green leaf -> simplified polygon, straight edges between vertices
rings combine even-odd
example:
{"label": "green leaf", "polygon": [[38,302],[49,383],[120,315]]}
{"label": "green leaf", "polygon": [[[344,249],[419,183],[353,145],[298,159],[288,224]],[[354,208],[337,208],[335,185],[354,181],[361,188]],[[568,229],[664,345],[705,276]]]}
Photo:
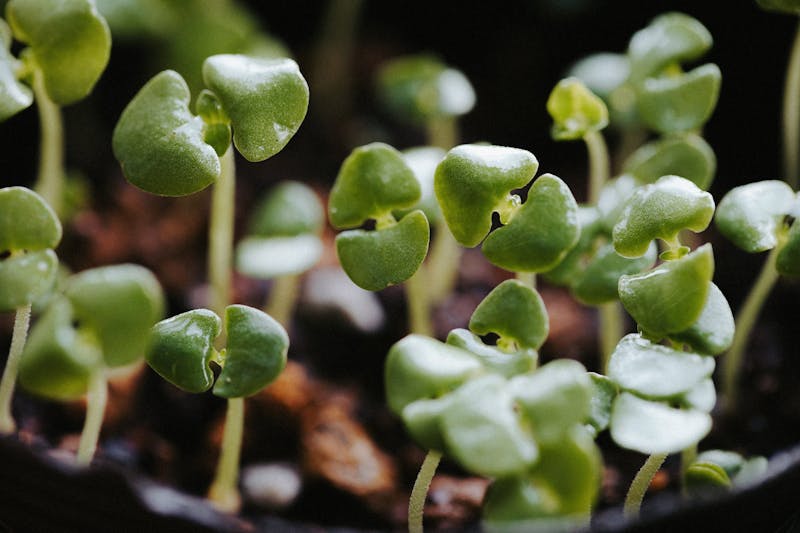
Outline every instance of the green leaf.
{"label": "green leaf", "polygon": [[623,211],[626,205],[627,200],[632,196],[634,192],[640,185],[633,176],[626,174],[622,174],[616,178],[612,179],[605,183],[600,193],[597,206],[599,212],[600,224],[603,230],[611,234]]}
{"label": "green leaf", "polygon": [[585,304],[596,305],[618,300],[618,283],[621,276],[639,273],[653,266],[657,258],[657,246],[652,241],[647,253],[637,258],[627,258],[618,254],[611,243],[605,244],[596,252],[583,272],[579,273],[573,281],[572,291],[576,298]]}
{"label": "green leaf", "polygon": [[447,448],[440,427],[440,421],[442,413],[449,405],[452,400],[450,395],[446,395],[440,398],[417,400],[406,405],[401,412],[401,417],[409,434],[415,442],[425,449],[443,451]]}
{"label": "green leaf", "polygon": [[420,211],[414,211],[396,224],[390,227],[373,231],[357,230],[349,230],[338,235],[335,242],[338,256],[343,269],[355,284],[366,290],[376,291],[407,280],[418,270],[427,254],[430,236],[430,229],[424,214]]}
{"label": "green leaf", "polygon": [[200,93],[196,101],[195,106],[197,114],[202,118],[205,124],[204,133],[204,141],[213,147],[217,155],[221,157],[227,151],[230,146],[232,136],[230,123],[230,119],[222,108],[222,104],[214,93],[204,88]]}
{"label": "green leaf", "polygon": [[152,327],[164,314],[164,298],[160,284],[152,273],[146,268],[131,263],[94,268],[70,277],[64,293],[73,305],[75,318],[80,322],[80,328],[89,330],[96,338],[102,350],[105,364],[110,367],[123,366],[137,361],[144,355]]}
{"label": "green leaf", "polygon": [[248,237],[239,242],[236,247],[235,257],[236,269],[244,275],[260,279],[270,279],[281,276],[303,273],[318,263],[323,253],[323,244],[320,238],[315,235],[306,234],[293,237],[274,237],[268,238]]}
{"label": "green leaf", "polygon": [[744,465],[746,461],[744,457],[738,453],[731,451],[716,449],[711,449],[699,453],[693,463],[700,463],[713,464],[719,466],[725,473],[731,479],[735,477]]}
{"label": "green leaf", "polygon": [[608,377],[619,385],[621,389],[632,392],[638,395],[654,399],[668,399],[689,391],[712,374],[715,366],[714,358],[689,352],[685,352],[653,343],[637,334],[630,334],[621,339],[611,357],[608,370]]}
{"label": "green leaf", "polygon": [[691,349],[704,354],[717,355],[728,349],[732,343],[735,330],[734,316],[724,295],[715,284],[710,283],[706,302],[697,321],[686,330],[668,335],[670,339],[689,345]]}
{"label": "green leaf", "polygon": [[712,378],[709,378],[702,381],[690,390],[677,399],[677,405],[704,412],[710,413],[715,407],[717,398],[716,391]]}
{"label": "green leaf", "polygon": [[615,399],[610,426],[612,439],[623,448],[634,450],[645,454],[668,453],[676,453],[698,443],[710,431],[712,423],[710,415],[704,412],[688,409],[675,409],[664,403],[651,401],[639,398],[624,391]]}
{"label": "green leaf", "polygon": [[624,171],[632,175],[639,181],[643,183],[654,183],[661,177],[667,175],[678,175],[690,180],[703,190],[707,190],[713,180],[716,169],[716,157],[713,150],[703,138],[693,133],[689,133],[682,135],[672,136],[646,144],[634,152],[625,162]]}
{"label": "green leaf", "polygon": [[354,228],[371,219],[379,219],[394,210],[413,206],[420,199],[421,191],[419,183],[400,152],[388,145],[381,143],[373,143],[357,148],[345,159],[330,193],[328,211],[331,224],[337,229]]}
{"label": "green leaf", "polygon": [[613,402],[619,392],[617,385],[607,377],[593,372],[588,372],[591,382],[591,395],[589,415],[587,421],[596,434],[597,434],[608,428],[610,421]]}
{"label": "green leaf", "polygon": [[786,242],[777,254],[775,268],[782,275],[790,277],[796,277],[800,276],[800,224],[795,220],[790,229],[786,238]]}
{"label": "green leaf", "polygon": [[505,269],[515,272],[541,272],[554,268],[577,243],[580,235],[580,227],[578,219],[578,206],[568,186],[559,178],[551,174],[544,174],[537,179],[529,190],[527,200],[506,225],[495,230],[486,238],[482,247],[483,253],[490,262]]}
{"label": "green leaf", "polygon": [[76,102],[89,94],[108,63],[111,47],[111,36],[107,24],[92,0],[10,0],[6,7],[7,18],[17,39],[30,46],[36,63],[43,73],[45,87],[49,96],[56,104],[65,105]]}
{"label": "green leaf", "polygon": [[621,86],[627,79],[630,72],[629,61],[626,55],[614,53],[594,53],[578,61],[569,68],[569,75],[581,80],[591,92],[608,102],[614,90]]}
{"label": "green leaf", "polygon": [[786,13],[795,15],[800,14],[800,1],[796,0],[756,0],[760,7],[768,11],[772,11]]}
{"label": "green leaf", "polygon": [[0,18],[0,122],[4,121],[32,104],[33,96],[31,89],[24,84],[18,81],[17,73],[20,67],[20,62],[16,60],[10,51],[12,40],[11,30],[5,21]]}
{"label": "green leaf", "polygon": [[195,309],[164,320],[155,325],[145,357],[149,366],[164,379],[183,390],[194,393],[204,392],[210,389],[214,380],[214,375],[210,367],[210,362],[217,355],[213,343],[221,331],[221,319],[212,311],[205,309]]}
{"label": "green leaf", "polygon": [[715,219],[718,230],[737,246],[751,253],[764,251],[775,247],[778,243],[778,231],[783,227],[783,220],[790,211],[795,199],[794,191],[782,180],[766,180],[736,187],[730,190],[719,203]]}
{"label": "green leaf", "polygon": [[522,149],[499,146],[470,144],[458,146],[450,150],[437,168],[434,180],[434,189],[446,222],[457,241],[464,246],[473,247],[480,243],[489,232],[492,225],[492,213],[507,207],[510,191],[523,187],[533,178],[538,168],[538,161],[532,153]]}
{"label": "green leaf", "polygon": [[596,239],[602,230],[599,210],[593,206],[578,205],[578,221],[580,229],[580,235],[577,244],[568,252],[557,266],[543,273],[543,277],[550,283],[557,285],[566,286],[572,285],[582,274],[589,256],[593,253]]}
{"label": "green leaf", "polygon": [[233,126],[233,140],[238,151],[250,162],[263,161],[281,151],[298,130],[304,119],[308,108],[309,96],[308,86],[295,62],[289,58],[273,59],[258,58],[234,54],[222,54],[209,57],[203,64],[203,77],[206,84],[218,97]]}
{"label": "green leaf", "polygon": [[671,333],[681,332],[692,326],[698,319],[705,306],[714,269],[713,251],[710,244],[706,244],[680,259],[665,262],[654,269],[642,274],[621,277],[619,283],[619,293],[621,302],[647,336],[659,338]]}
{"label": "green leaf", "polygon": [[267,314],[257,309],[243,305],[231,305],[226,308],[225,317],[225,328],[227,336],[227,348],[222,355],[223,367],[212,391],[215,395],[226,398],[243,397],[255,394],[277,378],[286,365],[289,342],[288,334],[280,324]]}
{"label": "green leaf", "polygon": [[514,407],[513,401],[506,388],[506,379],[496,375],[487,375],[469,381],[452,393],[451,400],[441,414],[440,425],[446,445],[446,452],[470,472],[485,476],[505,476],[518,474],[528,469],[538,459],[538,448],[536,443],[522,427]]}
{"label": "green leaf", "polygon": [[470,318],[469,329],[478,335],[497,334],[500,338],[498,345],[511,342],[522,348],[539,349],[546,339],[549,329],[549,321],[544,303],[538,293],[530,287],[516,280],[509,279],[494,288],[479,304]]}
{"label": "green leaf", "polygon": [[479,336],[466,329],[457,328],[450,331],[446,340],[447,344],[469,351],[476,356],[487,370],[497,373],[507,378],[533,370],[536,366],[539,354],[533,349],[522,349],[510,353],[495,346],[487,345],[482,342]]}
{"label": "green leaf", "polygon": [[378,82],[379,93],[384,104],[395,116],[404,120],[423,124],[433,119],[445,117],[455,117],[468,113],[474,106],[476,98],[473,87],[462,73],[441,63],[437,58],[424,55],[397,58],[382,66],[379,73]]}
{"label": "green leaf", "polygon": [[35,251],[55,248],[61,240],[62,232],[62,226],[52,208],[45,202],[43,198],[33,191],[24,187],[9,187],[0,189],[0,252]]}
{"label": "green leaf", "polygon": [[323,208],[317,195],[309,186],[297,181],[283,181],[274,187],[257,205],[249,224],[249,234],[262,237],[292,237],[304,234],[317,234],[321,232],[325,221]]}
{"label": "green leaf", "polygon": [[58,259],[55,253],[48,249],[13,256],[0,261],[0,312],[11,311],[32,303],[39,297],[48,292],[53,286],[58,269]]}
{"label": "green leaf", "polygon": [[385,365],[385,383],[387,403],[394,413],[400,414],[407,405],[417,400],[435,398],[450,392],[472,377],[482,372],[482,366],[479,360],[469,352],[443,343],[437,340],[412,333],[394,344],[388,353]]}
{"label": "green leaf", "polygon": [[715,463],[695,461],[686,469],[684,476],[684,483],[689,494],[696,497],[702,495],[704,492],[730,488],[732,483],[726,471],[720,466]]}
{"label": "green leaf", "polygon": [[216,180],[220,173],[220,161],[214,148],[204,141],[205,124],[201,118],[193,115],[189,109],[190,93],[185,81],[177,72],[167,70],[156,75],[141,89],[124,110],[113,132],[112,144],[115,156],[120,162],[124,173],[129,182],[141,189],[154,194],[169,196],[183,196],[202,190]]}
{"label": "green leaf", "polygon": [[[558,531],[548,519],[558,514],[558,501],[556,495],[544,490],[533,484],[527,475],[521,475],[512,477],[505,477],[494,480],[488,489],[484,499],[482,516],[485,528],[488,532],[499,531],[537,531],[536,526],[540,527],[542,531]],[[566,531],[574,530],[572,527],[562,529]]]}
{"label": "green leaf", "polygon": [[638,188],[628,202],[613,229],[613,241],[616,252],[625,257],[638,257],[646,253],[653,239],[661,239],[672,244],[681,230],[688,229],[696,233],[704,230],[713,218],[715,206],[713,198],[708,192],[703,191],[690,181],[677,176],[664,176],[654,184]]}
{"label": "green leaf", "polygon": [[591,395],[591,381],[583,365],[574,360],[560,359],[546,364],[533,373],[514,377],[509,381],[508,390],[519,405],[524,415],[529,421],[538,443],[557,444],[577,424],[581,423],[589,416]]}
{"label": "green leaf", "polygon": [[603,100],[591,92],[579,78],[570,77],[559,81],[550,94],[546,104],[548,112],[554,122],[551,132],[552,137],[557,140],[574,140],[581,139],[588,133],[592,131],[600,131],[608,125],[608,110]]}
{"label": "green leaf", "polygon": [[645,79],[637,94],[637,110],[643,122],[652,129],[660,133],[683,132],[699,128],[709,119],[715,108],[718,100],[721,82],[721,73],[716,64],[705,64],[677,77],[651,78]]}
{"label": "green leaf", "polygon": [[647,77],[659,74],[663,69],[673,64],[691,61],[704,55],[710,48],[713,42],[712,36],[704,26],[694,18],[679,12],[671,12],[659,16],[653,19],[647,27],[635,33],[629,44],[628,51],[632,78],[639,81]]}
{"label": "green leaf", "polygon": [[19,365],[19,383],[27,391],[44,397],[59,400],[70,400],[79,398],[87,392],[91,373],[103,367],[103,355],[95,339],[84,330],[76,329],[73,325],[74,318],[72,306],[66,298],[57,298],[31,330]]}

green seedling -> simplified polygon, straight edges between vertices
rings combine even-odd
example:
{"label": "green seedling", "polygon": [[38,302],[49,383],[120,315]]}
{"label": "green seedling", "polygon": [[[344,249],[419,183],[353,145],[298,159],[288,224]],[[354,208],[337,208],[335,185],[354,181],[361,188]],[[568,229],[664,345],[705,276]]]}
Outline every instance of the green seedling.
{"label": "green seedling", "polygon": [[749,485],[759,480],[766,472],[769,463],[765,457],[757,456],[747,459],[735,452],[715,449],[701,452],[685,471],[685,485],[688,494],[693,497],[705,497],[727,491],[735,487],[741,487]]}
{"label": "green seedling", "polygon": [[[211,310],[199,309],[186,312],[162,321],[155,325],[145,358],[151,368],[169,382],[187,392],[200,393],[211,389],[214,395],[227,399],[228,407],[221,451],[215,478],[209,491],[209,498],[224,510],[237,510],[240,502],[237,486],[240,451],[243,432],[244,412],[244,398],[257,393],[277,378],[286,364],[289,341],[286,331],[279,323],[262,311],[243,305],[230,305],[225,310],[224,327],[227,346],[217,352],[213,342],[222,334],[222,319]],[[222,368],[216,380],[212,365]]]}
{"label": "green seedling", "polygon": [[[63,128],[60,107],[78,102],[89,94],[107,65],[110,56],[111,38],[107,24],[92,0],[68,0],[57,2],[49,0],[11,0],[6,5],[6,22],[0,21],[0,122],[31,106],[35,99],[39,111],[41,134],[39,168],[36,189],[58,214],[63,212],[64,179]],[[25,46],[17,58],[10,52],[14,38]]]}
{"label": "green seedling", "polygon": [[724,196],[717,211],[716,224],[720,232],[740,248],[750,253],[770,251],[759,275],[737,316],[737,327],[736,336],[725,360],[723,379],[723,391],[727,400],[726,407],[731,410],[735,407],[736,389],[744,354],[753,327],[766,299],[780,276],[797,277],[800,273],[800,226],[794,222],[797,213],[798,199],[793,190],[784,182],[776,180],[766,180],[734,188]]}
{"label": "green seedling", "polygon": [[67,280],[63,294],[54,300],[32,330],[20,363],[19,376],[21,386],[31,393],[55,400],[72,400],[87,395],[87,411],[76,460],[82,464],[90,464],[97,446],[107,397],[107,375],[113,369],[132,365],[142,360],[149,339],[151,326],[163,316],[164,298],[159,283],[150,271],[138,265],[125,264],[90,269],[74,275]]}
{"label": "green seedling", "polygon": [[15,319],[10,349],[0,385],[0,433],[12,433],[16,427],[12,414],[12,400],[21,357],[25,346],[33,302],[51,290],[55,282],[58,266],[58,259],[54,251],[61,239],[62,227],[54,211],[38,194],[24,187],[10,187],[0,189],[0,258],[0,304],[0,312],[15,311]]}
{"label": "green seedling", "polygon": [[255,278],[274,280],[265,311],[285,327],[289,324],[299,288],[300,274],[317,264],[322,254],[323,245],[320,236],[324,222],[324,211],[319,199],[313,190],[300,182],[286,181],[279,184],[260,202],[251,218],[248,234],[236,247],[236,267],[239,272]]}

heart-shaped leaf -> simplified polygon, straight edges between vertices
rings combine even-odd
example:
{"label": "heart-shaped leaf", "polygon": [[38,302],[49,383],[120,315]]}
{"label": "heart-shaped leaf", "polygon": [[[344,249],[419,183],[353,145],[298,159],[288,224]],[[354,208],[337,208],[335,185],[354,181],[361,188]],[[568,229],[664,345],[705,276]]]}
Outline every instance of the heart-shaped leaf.
{"label": "heart-shaped leaf", "polygon": [[207,309],[195,309],[163,320],[154,326],[150,342],[145,357],[149,366],[163,378],[177,387],[188,392],[197,393],[208,391],[213,384],[214,376],[209,363],[218,355],[212,344],[221,331],[221,319],[213,312]]}
{"label": "heart-shaped leaf", "polygon": [[672,136],[646,144],[634,152],[625,163],[624,171],[632,175],[639,181],[643,183],[653,183],[663,176],[668,175],[678,175],[691,181],[704,190],[708,189],[713,179],[716,169],[716,157],[713,150],[703,138],[693,133],[689,133],[682,135]]}
{"label": "heart-shaped leaf", "polygon": [[596,238],[602,230],[600,223],[600,214],[597,208],[593,206],[578,205],[578,221],[580,229],[579,239],[575,246],[568,252],[557,266],[543,273],[543,278],[554,285],[569,286],[581,275],[586,265],[587,257],[593,252]]}
{"label": "heart-shaped leaf", "polygon": [[786,242],[778,253],[775,266],[777,271],[781,274],[790,277],[796,277],[800,276],[800,225],[795,221],[790,229],[788,233]]}
{"label": "heart-shaped leaf", "polygon": [[683,132],[699,128],[709,119],[715,108],[718,100],[721,82],[721,71],[715,64],[705,64],[677,77],[651,78],[645,79],[637,94],[637,110],[643,122],[655,131],[662,133]]}
{"label": "heart-shaped leaf", "polygon": [[580,226],[578,220],[578,206],[568,186],[559,178],[551,174],[544,174],[537,179],[529,190],[527,200],[506,225],[494,231],[486,238],[482,247],[483,253],[490,262],[505,269],[515,272],[539,272],[546,271],[556,266],[577,243],[580,235]]}
{"label": "heart-shaped leaf", "polygon": [[357,148],[344,160],[330,194],[328,208],[328,213],[331,224],[338,229],[353,228],[361,225],[366,221],[372,219],[380,219],[393,210],[414,206],[419,200],[421,195],[420,185],[412,171],[405,162],[402,154],[392,147],[382,143],[373,143]]}
{"label": "heart-shaped leaf", "polygon": [[492,212],[501,210],[508,203],[510,191],[523,187],[532,179],[538,168],[538,161],[532,153],[518,148],[474,144],[458,146],[450,150],[437,168],[434,180],[434,189],[446,222],[457,241],[464,246],[473,247],[480,243],[489,232],[492,225]]}
{"label": "heart-shaped leaf", "polygon": [[317,264],[322,256],[323,246],[321,239],[315,235],[306,234],[293,237],[274,237],[270,238],[248,237],[239,242],[236,247],[236,269],[243,274],[260,279],[270,279],[281,276],[302,273]]}
{"label": "heart-shaped leaf", "polygon": [[616,252],[625,257],[638,257],[646,253],[652,241],[658,238],[670,243],[675,241],[679,232],[685,228],[697,233],[704,230],[713,218],[715,206],[713,197],[690,181],[677,176],[664,176],[654,184],[644,186],[636,190],[626,205],[613,230],[613,241]]}
{"label": "heart-shaped leaf", "polygon": [[559,81],[547,100],[547,110],[554,122],[551,133],[555,140],[575,140],[583,138],[588,132],[601,130],[608,125],[608,110],[603,100],[591,92],[579,78],[571,77]]}
{"label": "heart-shaped leaf", "polygon": [[47,292],[53,287],[59,263],[56,254],[51,250],[41,250],[20,255],[16,255],[0,261],[0,312],[11,311],[29,304]]}
{"label": "heart-shaped leaf", "polygon": [[758,456],[747,459],[735,452],[725,450],[713,449],[701,452],[696,458],[695,463],[703,463],[716,465],[723,469],[734,485],[741,485],[752,481],[763,474],[766,470],[767,464],[766,458]]}
{"label": "heart-shaped leaf", "polygon": [[775,247],[778,243],[778,230],[782,227],[784,218],[790,211],[795,200],[794,191],[782,180],[765,180],[733,188],[723,197],[718,206],[715,220],[719,231],[739,247],[751,253],[764,251]]}
{"label": "heart-shaped leaf", "polygon": [[131,264],[123,264],[96,268],[84,271],[71,277],[67,283],[65,294],[73,305],[75,318],[80,322],[80,328],[89,330],[97,340],[103,353],[105,364],[110,367],[123,366],[134,362],[144,355],[152,327],[164,314],[164,298],[160,284],[152,273],[146,268]]}
{"label": "heart-shaped leaf", "polygon": [[32,104],[33,100],[33,93],[29,87],[18,81],[16,74],[19,68],[19,63],[10,52],[12,41],[11,30],[5,21],[0,18],[0,122],[4,121]]}
{"label": "heart-shaped leaf", "polygon": [[407,405],[417,400],[435,398],[450,392],[472,377],[482,372],[482,366],[478,359],[469,352],[443,343],[437,340],[423,336],[413,334],[405,337],[393,345],[388,354],[385,365],[385,382],[387,402],[391,410],[399,415]]}
{"label": "heart-shaped leaf", "polygon": [[336,250],[342,267],[355,284],[367,290],[376,291],[407,280],[418,270],[427,253],[430,236],[430,229],[424,214],[420,211],[414,211],[396,224],[390,227],[373,231],[351,230],[339,234],[336,239]]}
{"label": "heart-shaped leaf", "polygon": [[710,244],[706,244],[680,259],[665,262],[654,269],[642,274],[620,277],[618,288],[621,302],[643,331],[649,336],[660,338],[667,334],[685,331],[697,321],[706,303],[714,268],[713,252]]}
{"label": "heart-shaped leaf", "polygon": [[323,208],[317,195],[309,186],[297,181],[284,181],[275,186],[270,192],[257,206],[249,223],[249,234],[254,236],[267,237],[292,237],[304,234],[316,234],[320,233],[325,222]]}
{"label": "heart-shaped leaf", "polygon": [[154,194],[169,196],[183,196],[202,190],[216,180],[221,170],[220,161],[215,149],[204,141],[205,124],[201,118],[192,114],[189,109],[190,93],[185,81],[177,72],[167,70],[156,75],[141,89],[124,110],[114,130],[112,143],[115,156],[120,162],[124,173],[129,182],[141,189]]}
{"label": "heart-shaped leaf", "polygon": [[544,303],[538,293],[530,287],[519,281],[511,279],[503,282],[492,290],[479,304],[470,318],[469,329],[480,336],[494,333],[499,336],[498,345],[513,343],[519,348],[539,349],[546,339],[549,329],[549,320]]}
{"label": "heart-shaped leaf", "polygon": [[223,367],[212,391],[215,395],[226,398],[243,397],[255,394],[277,378],[286,365],[289,339],[285,329],[271,317],[262,311],[245,305],[231,305],[226,308],[225,317],[225,328],[227,336],[227,347],[222,355]]}
{"label": "heart-shaped leaf", "polygon": [[538,359],[538,353],[533,349],[523,349],[510,353],[494,346],[484,344],[479,336],[466,329],[457,328],[450,331],[446,340],[447,344],[469,351],[477,357],[487,370],[497,373],[507,378],[534,370]]}
{"label": "heart-shaped leaf", "polygon": [[609,425],[614,398],[619,394],[619,389],[617,385],[607,377],[593,372],[588,373],[592,384],[591,392],[590,409],[587,421],[590,428],[594,430],[595,435],[606,429]]}
{"label": "heart-shaped leaf", "polygon": [[507,390],[507,381],[499,376],[490,374],[467,382],[452,393],[450,401],[441,414],[440,425],[446,446],[446,452],[471,472],[486,476],[505,476],[519,474],[528,469],[538,458],[537,444],[523,428],[519,420],[512,399]]}
{"label": "heart-shaped leaf", "polygon": [[[554,526],[551,517],[557,513],[553,495],[547,493],[531,483],[527,475],[499,478],[493,481],[486,493],[483,504],[483,513],[482,517],[488,531],[503,531],[510,530],[524,523],[527,531],[536,531],[535,526],[539,520],[545,521],[546,528],[552,530]],[[565,532],[573,528],[565,527]]]}
{"label": "heart-shaped leaf", "polygon": [[577,424],[584,422],[589,415],[592,385],[586,370],[577,360],[561,359],[546,364],[533,373],[514,377],[509,381],[508,390],[520,407],[523,414],[529,421],[537,442],[554,444],[559,441]]}
{"label": "heart-shaped leaf", "polygon": [[296,63],[289,58],[273,59],[258,58],[234,54],[222,54],[208,57],[203,64],[203,76],[205,83],[218,97],[233,126],[233,140],[238,151],[249,161],[262,161],[281,151],[298,130],[306,115],[309,99],[309,88]]}
{"label": "heart-shaped leaf", "polygon": [[74,317],[72,305],[64,298],[57,298],[33,327],[28,338],[19,367],[19,383],[27,391],[45,397],[60,400],[70,400],[79,398],[87,392],[91,373],[103,367],[103,354],[93,338],[73,326]]}
{"label": "heart-shaped leaf", "polygon": [[760,7],[766,10],[786,13],[791,14],[800,14],[800,1],[796,0],[756,0]]}
{"label": "heart-shaped leaf", "polygon": [[621,339],[611,357],[607,376],[618,384],[620,388],[648,398],[659,399],[671,398],[688,391],[704,380],[710,377],[715,367],[714,358],[689,352],[684,352],[653,343],[637,334],[630,334]]}
{"label": "heart-shaped leaf", "polygon": [[610,429],[612,438],[619,446],[646,454],[667,453],[675,453],[695,444],[708,434],[711,428],[712,420],[707,413],[695,410],[673,408],[664,403],[641,399],[629,393],[623,392],[615,399],[611,420]]}
{"label": "heart-shaped leaf", "polygon": [[657,258],[657,246],[652,241],[647,253],[637,258],[627,258],[620,255],[615,251],[613,244],[607,243],[598,250],[583,272],[577,274],[572,286],[572,291],[576,298],[582,302],[591,305],[597,305],[618,300],[618,290],[619,278],[623,275],[629,275],[639,273],[653,266]]}
{"label": "heart-shaped leaf", "polygon": [[62,227],[57,216],[50,206],[35,192],[24,187],[9,187],[0,189],[0,252],[29,251],[35,251],[55,248],[61,240],[62,232]]}
{"label": "heart-shaped leaf", "polygon": [[708,462],[696,461],[689,465],[684,474],[684,481],[688,494],[694,497],[701,497],[705,493],[722,489],[727,489],[731,487],[732,483],[726,472],[721,466]]}
{"label": "heart-shaped leaf", "polygon": [[78,101],[89,94],[107,65],[110,56],[111,36],[106,22],[92,0],[10,0],[6,8],[6,15],[16,37],[31,47],[36,64],[43,73],[45,87],[50,98],[59,105],[66,105]]}
{"label": "heart-shaped leaf", "polygon": [[572,65],[569,70],[569,75],[579,79],[586,85],[589,90],[607,102],[611,99],[611,94],[627,80],[630,72],[629,61],[626,55],[622,54],[602,52],[593,54],[581,59]]}
{"label": "heart-shaped leaf", "polygon": [[647,27],[635,33],[629,44],[628,51],[628,57],[630,61],[631,77],[638,82],[647,77],[659,74],[661,70],[670,65],[693,60],[699,58],[709,50],[713,42],[711,34],[699,21],[683,13],[671,12],[659,16],[653,19]]}
{"label": "heart-shaped leaf", "polygon": [[401,417],[408,432],[416,443],[425,449],[443,451],[447,448],[440,426],[440,421],[442,413],[449,405],[452,400],[451,395],[446,395],[439,398],[429,399],[420,399],[406,405],[402,410]]}
{"label": "heart-shaped leaf", "polygon": [[711,283],[709,287],[707,299],[705,304],[697,321],[685,331],[668,335],[672,340],[687,344],[694,350],[700,353],[714,355],[720,354],[729,348],[733,340],[735,329],[733,313],[724,295],[716,285]]}

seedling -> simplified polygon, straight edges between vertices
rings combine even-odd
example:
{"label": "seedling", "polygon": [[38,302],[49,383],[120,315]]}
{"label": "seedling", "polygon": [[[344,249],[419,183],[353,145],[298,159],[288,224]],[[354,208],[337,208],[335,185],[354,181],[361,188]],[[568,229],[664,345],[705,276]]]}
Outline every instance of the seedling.
{"label": "seedling", "polygon": [[[167,381],[188,392],[199,393],[212,389],[213,394],[229,400],[221,451],[215,478],[209,491],[209,498],[222,509],[236,511],[240,505],[237,483],[244,417],[244,398],[257,393],[277,378],[286,364],[289,341],[287,333],[279,323],[262,311],[243,305],[231,305],[226,308],[224,327],[228,346],[218,351],[214,347],[214,340],[222,333],[222,320],[214,312],[206,309],[192,310],[162,321],[153,327],[153,335],[145,356],[148,364]],[[216,381],[211,362],[222,368]]]}
{"label": "seedling", "polygon": [[738,487],[750,485],[761,478],[767,470],[768,462],[766,458],[758,456],[747,459],[735,452],[715,449],[701,452],[687,469],[685,473],[685,485],[687,493],[691,496],[700,497],[705,497],[709,494],[713,495]]}
{"label": "seedling", "polygon": [[324,222],[324,212],[316,193],[306,185],[295,181],[285,181],[276,186],[261,202],[251,218],[248,236],[238,243],[236,250],[236,269],[246,275],[261,279],[274,279],[265,311],[287,329],[296,299],[301,273],[313,267],[321,257],[323,245],[319,236]]}
{"label": "seedling", "polygon": [[0,386],[0,433],[12,433],[16,428],[11,409],[14,389],[21,357],[25,346],[30,320],[32,302],[53,287],[58,267],[58,259],[53,249],[59,244],[62,234],[62,227],[54,211],[38,194],[24,187],[10,187],[0,189],[0,266],[0,312],[16,311],[10,349]]}
{"label": "seedling", "polygon": [[164,300],[160,285],[150,271],[137,265],[127,264],[89,269],[68,278],[63,295],[56,298],[32,330],[20,364],[20,385],[31,393],[55,400],[72,400],[87,395],[87,412],[77,455],[79,464],[90,464],[97,446],[107,397],[107,375],[110,370],[134,364],[142,359],[152,325],[163,316]]}
{"label": "seedling", "polygon": [[[5,120],[30,106],[35,99],[39,111],[41,136],[39,168],[36,189],[58,214],[63,212],[64,179],[63,130],[60,107],[77,102],[89,94],[105,68],[110,55],[111,39],[107,24],[91,0],[66,0],[54,5],[48,0],[10,0],[5,7],[8,24],[0,20],[0,122]],[[13,37],[26,46],[16,59],[10,51]]]}

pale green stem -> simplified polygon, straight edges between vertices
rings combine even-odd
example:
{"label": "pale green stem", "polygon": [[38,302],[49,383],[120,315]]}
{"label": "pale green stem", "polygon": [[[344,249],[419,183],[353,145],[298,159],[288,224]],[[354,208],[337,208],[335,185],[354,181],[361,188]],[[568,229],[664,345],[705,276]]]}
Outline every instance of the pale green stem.
{"label": "pale green stem", "polygon": [[735,322],[736,326],[733,342],[723,361],[723,372],[722,393],[725,400],[725,407],[728,412],[732,412],[735,408],[736,400],[736,390],[744,354],[754,325],[765,301],[779,277],[775,265],[777,255],[782,246],[776,246],[769,254],[755,283],[752,287],[741,309],[737,314]]}
{"label": "pale green stem", "polygon": [[800,170],[798,166],[798,158],[800,150],[800,22],[799,20],[788,64],[785,82],[783,100],[783,140],[784,172],[787,183],[794,189],[798,189],[798,174]]}
{"label": "pale green stem", "polygon": [[446,224],[441,223],[436,229],[427,265],[427,274],[429,285],[429,296],[432,303],[436,304],[440,303],[452,293],[457,282],[462,252],[462,248],[455,239]]}
{"label": "pale green stem", "polygon": [[644,496],[653,478],[667,457],[666,453],[650,455],[637,473],[630,486],[624,503],[623,510],[625,516],[629,518],[634,518],[638,516]]}
{"label": "pale green stem", "polygon": [[430,318],[430,304],[428,288],[425,283],[426,279],[424,268],[420,268],[414,275],[405,282],[406,297],[408,312],[409,329],[413,333],[429,336],[433,336],[433,330]]}
{"label": "pale green stem", "polygon": [[617,344],[624,334],[624,327],[623,310],[619,300],[605,303],[599,305],[598,310],[600,326],[600,332],[601,368],[603,373],[607,373],[610,360]]}
{"label": "pale green stem", "polygon": [[224,316],[225,309],[230,302],[233,242],[235,198],[235,166],[233,148],[229,147],[221,159],[221,173],[214,186],[211,207],[211,216],[209,228],[208,262],[209,274],[209,308],[220,316]]}
{"label": "pale green stem", "polygon": [[637,127],[630,127],[623,130],[620,134],[620,138],[614,153],[614,166],[616,174],[621,174],[624,164],[628,157],[646,141],[647,137],[647,133],[643,128]]}
{"label": "pale green stem", "polygon": [[515,275],[516,279],[531,288],[536,289],[537,284],[536,277],[536,273],[532,272],[516,272]]}
{"label": "pale green stem", "polygon": [[227,512],[237,512],[240,506],[240,499],[238,487],[239,466],[244,424],[244,398],[229,398],[219,458],[214,480],[211,485],[207,497],[220,509]]}
{"label": "pale green stem", "polygon": [[0,384],[0,434],[15,432],[16,426],[12,413],[12,402],[19,364],[26,341],[29,327],[31,311],[31,304],[17,308],[15,317],[9,354]]}
{"label": "pale green stem", "polygon": [[442,456],[441,451],[429,450],[421,466],[413,487],[409,501],[408,514],[408,529],[409,533],[423,533],[423,521],[424,507],[430,485]]}
{"label": "pale green stem", "polygon": [[94,456],[98,443],[106,406],[108,393],[105,367],[94,371],[90,377],[84,426],[81,433],[76,460],[78,464],[86,466],[90,464]]}
{"label": "pale green stem", "polygon": [[687,496],[686,474],[688,469],[696,459],[698,454],[698,447],[696,443],[693,445],[688,447],[681,452],[681,491],[684,496]]}
{"label": "pale green stem", "polygon": [[63,213],[64,165],[64,147],[63,124],[60,108],[50,98],[44,86],[43,76],[39,68],[33,68],[33,88],[38,110],[40,126],[40,146],[38,174],[35,189],[59,216]]}
{"label": "pale green stem", "polygon": [[274,279],[264,311],[281,324],[284,328],[288,329],[300,286],[300,274],[291,274],[278,277]]}
{"label": "pale green stem", "polygon": [[593,205],[597,205],[601,189],[609,178],[610,166],[608,150],[603,135],[597,131],[589,131],[584,137],[588,152],[589,160],[589,182],[587,198],[588,204]]}
{"label": "pale green stem", "polygon": [[430,120],[427,124],[427,136],[429,145],[438,147],[447,150],[451,149],[457,142],[459,136],[457,122],[454,117],[443,117]]}

